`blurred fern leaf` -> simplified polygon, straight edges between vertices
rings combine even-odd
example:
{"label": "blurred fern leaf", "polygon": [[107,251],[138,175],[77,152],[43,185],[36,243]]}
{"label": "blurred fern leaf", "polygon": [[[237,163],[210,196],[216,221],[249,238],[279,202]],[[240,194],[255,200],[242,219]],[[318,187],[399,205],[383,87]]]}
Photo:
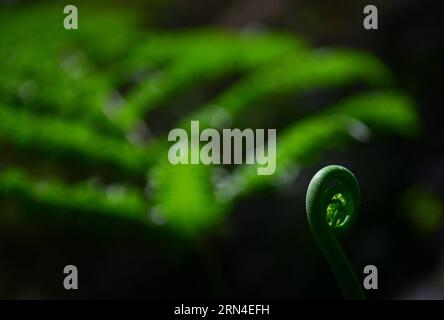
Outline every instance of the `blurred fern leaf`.
{"label": "blurred fern leaf", "polygon": [[[414,106],[407,96],[393,90],[394,79],[385,66],[372,55],[354,50],[325,48],[313,49],[304,41],[292,35],[273,32],[232,32],[217,30],[192,30],[173,32],[139,29],[137,13],[110,9],[100,12],[92,11],[82,16],[82,26],[78,32],[65,32],[60,23],[60,8],[39,3],[32,11],[16,7],[0,12],[0,148],[0,197],[3,204],[17,199],[23,203],[61,213],[71,212],[98,213],[141,221],[153,226],[166,225],[187,235],[194,235],[220,223],[238,198],[267,186],[275,186],[292,178],[306,165],[318,160],[325,151],[352,141],[366,142],[375,134],[397,134],[410,137],[420,131],[419,119]],[[176,126],[187,128],[190,120],[201,120],[201,126],[221,128],[242,123],[267,127],[278,125],[277,172],[271,176],[257,176],[255,166],[239,166],[231,172],[225,168],[198,165],[188,166],[174,166],[168,163],[166,131]],[[341,99],[331,99],[325,105],[307,110],[303,98],[309,91],[343,89]],[[183,95],[207,86],[214,86],[211,94],[192,101],[186,112],[170,106]],[[250,114],[265,114],[264,119],[253,122]],[[359,86],[349,98],[347,93],[353,85]],[[160,124],[159,113],[170,120]],[[277,101],[287,103],[287,109],[279,107]],[[152,125],[159,126],[159,132],[151,132]],[[101,180],[99,187],[90,181]]]}

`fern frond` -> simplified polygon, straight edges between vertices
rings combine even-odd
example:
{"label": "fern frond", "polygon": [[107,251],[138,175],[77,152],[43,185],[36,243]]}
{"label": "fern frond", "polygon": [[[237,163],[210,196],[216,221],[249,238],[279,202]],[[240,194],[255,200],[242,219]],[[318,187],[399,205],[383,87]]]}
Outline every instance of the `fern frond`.
{"label": "fern frond", "polygon": [[[247,71],[277,59],[290,52],[305,51],[304,45],[296,39],[282,36],[258,35],[246,35],[242,37],[227,33],[219,32],[199,31],[201,32],[190,32],[148,38],[148,45],[136,51],[136,58],[131,63],[131,69],[142,69],[147,66],[154,67],[154,75],[143,81],[127,98],[126,102],[115,117],[115,121],[123,130],[127,131],[152,109],[162,102],[199,81],[209,81],[219,79],[230,74]],[[160,69],[156,65],[161,64],[163,58],[167,61],[174,58],[167,67]]]}
{"label": "fern frond", "polygon": [[[60,6],[36,4],[34,10],[4,9],[0,13],[0,59],[2,66],[0,77],[0,144],[18,155],[37,155],[57,166],[74,161],[83,169],[88,169],[84,176],[102,175],[102,166],[117,173],[106,179],[137,178],[137,186],[131,187],[117,183],[118,187],[99,187],[84,183],[70,185],[40,177],[30,177],[21,170],[12,168],[0,174],[0,197],[15,198],[58,211],[94,212],[146,221],[148,213],[155,219],[162,219],[176,231],[193,236],[220,221],[239,197],[271,184],[275,185],[293,176],[294,172],[319,158],[326,150],[336,148],[354,139],[363,141],[376,131],[410,136],[419,131],[418,117],[410,100],[403,95],[386,91],[393,81],[390,73],[382,63],[371,55],[353,50],[337,49],[311,49],[300,39],[280,33],[238,33],[216,30],[189,30],[181,32],[141,31],[137,26],[137,13],[113,10],[96,11],[92,14],[82,10],[82,27],[74,32],[66,32],[60,25]],[[258,176],[255,165],[241,166],[213,182],[213,174],[221,169],[202,165],[170,165],[166,159],[168,144],[166,137],[152,138],[147,146],[132,145],[125,137],[131,137],[137,124],[142,123],[155,108],[165,105],[185,91],[207,83],[214,83],[235,78],[229,87],[201,105],[199,109],[180,119],[176,126],[187,128],[190,120],[200,120],[200,127],[223,127],[229,118],[234,123],[248,112],[254,112],[277,97],[292,98],[313,89],[348,86],[357,82],[365,84],[364,90],[384,90],[377,93],[364,93],[341,101],[333,107],[298,121],[277,135],[277,173],[271,176]],[[144,179],[148,179],[150,193],[145,197],[142,188]]]}
{"label": "fern frond", "polygon": [[[274,95],[300,93],[311,88],[328,87],[337,87],[352,83],[359,80],[374,86],[388,84],[391,80],[391,76],[388,70],[377,60],[369,55],[351,50],[324,50],[314,54],[305,52],[293,53],[282,59],[253,73],[244,79],[236,83],[207,106],[199,110],[188,119],[199,119],[203,125],[220,127],[222,123],[218,123],[218,119],[223,120],[227,117],[235,118],[240,111],[248,107],[253,107],[253,104]],[[219,116],[222,112],[224,117]]]}
{"label": "fern frond", "polygon": [[58,181],[36,180],[27,175],[23,170],[16,168],[10,168],[0,173],[0,197],[19,199],[21,203],[26,203],[42,205],[62,214],[69,212],[79,212],[89,214],[102,214],[137,220],[148,224],[147,213],[150,205],[138,191],[121,185],[117,186],[109,186],[100,188],[91,183],[82,183],[74,185],[67,185]]}
{"label": "fern frond", "polygon": [[344,100],[325,112],[297,122],[278,136],[276,151],[276,164],[277,169],[275,175],[265,176],[257,175],[257,165],[240,167],[234,175],[228,178],[228,180],[218,192],[225,198],[230,199],[253,191],[266,185],[277,184],[289,178],[294,177],[303,166],[319,158],[325,150],[333,149],[353,139],[360,141],[369,139],[372,130],[383,130],[409,136],[416,134],[419,129],[419,121],[412,102],[404,95],[393,93],[378,92],[361,94]]}
{"label": "fern frond", "polygon": [[160,161],[152,170],[150,176],[150,182],[153,194],[153,201],[156,205],[157,214],[161,215],[168,223],[168,225],[177,231],[186,235],[194,235],[207,228],[216,225],[223,218],[222,213],[226,212],[227,206],[216,199],[211,174],[211,168],[203,165],[173,165],[164,161]]}
{"label": "fern frond", "polygon": [[145,149],[136,148],[124,140],[101,135],[89,128],[76,123],[50,117],[38,116],[23,110],[15,110],[0,104],[0,140],[22,150],[35,150],[43,154],[56,157],[63,161],[75,157],[76,161],[80,160],[87,166],[95,166],[99,163],[111,166],[132,174],[145,175],[150,164],[154,162],[157,157]]}

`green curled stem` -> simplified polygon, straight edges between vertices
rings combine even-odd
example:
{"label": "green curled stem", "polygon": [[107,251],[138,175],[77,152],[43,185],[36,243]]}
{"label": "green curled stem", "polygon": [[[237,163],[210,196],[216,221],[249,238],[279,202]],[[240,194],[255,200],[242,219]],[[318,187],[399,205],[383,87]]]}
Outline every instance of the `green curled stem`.
{"label": "green curled stem", "polygon": [[360,192],[358,183],[354,175],[347,169],[341,166],[335,165],[330,165],[319,170],[312,179],[308,187],[306,198],[306,207],[308,220],[315,238],[319,246],[330,266],[337,280],[343,294],[346,299],[365,299],[365,295],[357,278],[348,260],[336,237],[345,233],[351,226],[356,218],[359,210],[360,198]]}

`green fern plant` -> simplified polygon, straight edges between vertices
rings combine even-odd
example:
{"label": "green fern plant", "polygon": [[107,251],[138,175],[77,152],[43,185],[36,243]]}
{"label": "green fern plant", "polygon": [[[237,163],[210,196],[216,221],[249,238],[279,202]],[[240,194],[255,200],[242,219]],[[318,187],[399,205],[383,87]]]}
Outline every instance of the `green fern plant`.
{"label": "green fern plant", "polygon": [[307,218],[315,238],[336,277],[342,291],[346,299],[365,299],[365,295],[351,265],[336,238],[337,237],[347,232],[353,224],[358,214],[361,198],[359,185],[357,179],[349,170],[344,167],[336,165],[330,165],[319,170],[311,180],[307,190],[306,201]]}
{"label": "green fern plant", "polygon": [[[57,212],[100,213],[138,220],[155,228],[167,227],[186,235],[195,235],[221,222],[232,206],[239,198],[268,186],[274,187],[309,163],[317,161],[324,151],[355,141],[364,142],[374,133],[412,135],[419,129],[418,117],[413,104],[407,96],[393,90],[393,79],[389,71],[374,56],[348,49],[313,49],[302,40],[291,35],[278,33],[239,33],[217,30],[193,30],[177,32],[143,31],[136,26],[137,15],[125,11],[82,14],[82,27],[78,32],[67,33],[61,28],[59,7],[38,5],[33,10],[9,9],[0,12],[0,59],[2,66],[0,77],[0,196],[4,202],[14,197],[25,203],[39,204]],[[190,113],[179,117],[173,125],[186,127],[191,119],[201,121],[201,125],[221,128],[228,123],[233,124],[246,113],[258,111],[256,106],[265,104],[272,111],[274,97],[294,97],[316,88],[341,88],[357,83],[365,83],[366,91],[344,99],[318,113],[294,120],[278,133],[277,160],[277,174],[270,176],[257,176],[255,166],[241,166],[220,176],[221,167],[191,166],[173,166],[167,162],[167,139],[162,133],[147,140],[134,138],[158,109],[201,83],[217,83],[234,76],[230,85],[201,105],[196,105]],[[54,174],[38,170],[40,164],[50,161],[59,170]],[[78,174],[74,180],[67,178],[74,163]],[[96,178],[103,179],[102,186],[89,182]],[[37,35],[29,30],[40,30]]]}

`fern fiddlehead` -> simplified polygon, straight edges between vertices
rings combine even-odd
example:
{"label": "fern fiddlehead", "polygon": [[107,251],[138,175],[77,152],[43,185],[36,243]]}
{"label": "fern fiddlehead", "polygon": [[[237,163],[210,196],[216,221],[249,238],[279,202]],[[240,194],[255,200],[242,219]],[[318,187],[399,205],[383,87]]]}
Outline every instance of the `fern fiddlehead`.
{"label": "fern fiddlehead", "polygon": [[358,280],[349,262],[336,237],[346,232],[352,225],[358,213],[360,201],[360,192],[358,183],[354,175],[347,169],[341,166],[335,165],[330,165],[319,170],[312,179],[308,187],[306,198],[306,207],[309,224],[316,240],[331,268],[346,299],[366,299]]}

